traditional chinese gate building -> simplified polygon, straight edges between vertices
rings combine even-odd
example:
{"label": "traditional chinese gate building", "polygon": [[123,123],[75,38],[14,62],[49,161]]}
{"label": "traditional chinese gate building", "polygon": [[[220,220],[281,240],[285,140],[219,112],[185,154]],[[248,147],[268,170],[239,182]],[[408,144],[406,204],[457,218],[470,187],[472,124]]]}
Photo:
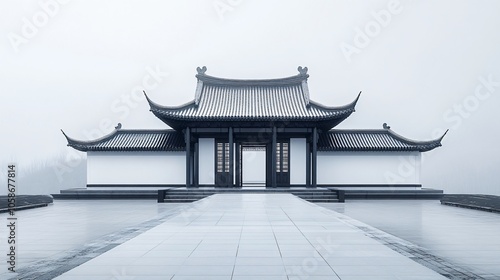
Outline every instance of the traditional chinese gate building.
{"label": "traditional chinese gate building", "polygon": [[[123,130],[120,124],[107,136],[91,141],[76,140],[67,136],[68,146],[87,153],[87,187],[112,186],[184,186],[188,187],[211,186],[228,188],[249,186],[282,187],[299,186],[314,187],[318,186],[357,187],[396,187],[417,189],[421,187],[420,176],[421,154],[440,146],[443,137],[429,141],[416,141],[405,138],[395,133],[385,123],[382,129],[350,130],[334,129],[353,113],[360,96],[355,97],[351,103],[336,107],[325,106],[310,99],[307,68],[298,67],[299,74],[287,78],[256,80],[243,80],[219,78],[207,75],[205,67],[197,69],[197,86],[194,100],[184,105],[175,107],[159,105],[146,95],[152,113],[165,123],[171,129],[159,130]],[[412,173],[398,174],[402,157],[411,165]]]}

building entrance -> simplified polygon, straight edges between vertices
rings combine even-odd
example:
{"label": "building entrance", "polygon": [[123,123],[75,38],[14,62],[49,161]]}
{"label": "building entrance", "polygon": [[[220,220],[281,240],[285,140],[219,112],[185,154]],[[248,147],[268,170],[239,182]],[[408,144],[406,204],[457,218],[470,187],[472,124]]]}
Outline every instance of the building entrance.
{"label": "building entrance", "polygon": [[240,152],[241,158],[240,164],[241,168],[240,172],[241,184],[242,187],[266,187],[266,145],[242,145],[239,152]]}

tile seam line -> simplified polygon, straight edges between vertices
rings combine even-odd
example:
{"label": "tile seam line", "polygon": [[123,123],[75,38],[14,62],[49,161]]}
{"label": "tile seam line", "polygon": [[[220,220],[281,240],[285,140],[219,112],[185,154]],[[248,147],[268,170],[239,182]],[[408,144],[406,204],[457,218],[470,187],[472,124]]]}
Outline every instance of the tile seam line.
{"label": "tile seam line", "polygon": [[[323,260],[327,263],[330,268],[335,274],[340,280],[341,278],[338,274],[326,260],[322,254],[318,251],[310,241],[304,234],[300,229],[294,222],[282,207],[280,205],[280,208],[283,212],[302,235],[314,249]],[[295,198],[300,200],[298,201],[306,202],[306,201],[300,198],[297,197]]]}
{"label": "tile seam line", "polygon": [[234,273],[236,265],[236,263],[239,251],[240,244],[244,226],[241,226],[240,234],[238,242],[237,250],[236,251],[235,258],[232,271],[231,276],[231,280],[234,278]]}

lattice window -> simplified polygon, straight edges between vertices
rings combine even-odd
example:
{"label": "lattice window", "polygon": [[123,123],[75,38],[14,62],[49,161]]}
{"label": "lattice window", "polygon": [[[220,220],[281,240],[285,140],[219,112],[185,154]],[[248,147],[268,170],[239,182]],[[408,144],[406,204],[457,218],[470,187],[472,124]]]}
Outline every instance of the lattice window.
{"label": "lattice window", "polygon": [[223,172],[224,163],[224,159],[223,146],[224,143],[217,143],[217,172],[221,173],[222,172]]}
{"label": "lattice window", "polygon": [[288,172],[288,164],[289,158],[288,160],[289,154],[289,144],[287,143],[282,143],[283,156],[282,163],[282,172]]}
{"label": "lattice window", "polygon": [[281,143],[277,143],[276,152],[276,172],[281,172]]}
{"label": "lattice window", "polygon": [[229,172],[229,143],[224,143],[218,142],[217,145],[217,172],[221,173],[224,172]]}
{"label": "lattice window", "polygon": [[229,143],[224,143],[225,145],[225,159],[224,172],[229,172]]}

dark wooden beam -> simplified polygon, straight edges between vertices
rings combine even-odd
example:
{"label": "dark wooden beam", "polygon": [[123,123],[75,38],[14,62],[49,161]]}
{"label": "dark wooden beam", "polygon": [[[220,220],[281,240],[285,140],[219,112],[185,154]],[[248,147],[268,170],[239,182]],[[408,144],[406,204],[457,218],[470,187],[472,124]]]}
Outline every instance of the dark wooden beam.
{"label": "dark wooden beam", "polygon": [[186,126],[185,133],[186,153],[186,187],[190,187],[191,185],[191,169],[190,171],[191,163],[190,165],[191,159],[191,137],[190,128]]}
{"label": "dark wooden beam", "polygon": [[236,173],[235,186],[237,187],[241,187],[241,176],[240,178],[241,172],[241,167],[242,169],[241,162],[241,148],[239,143],[237,141],[235,146],[236,150],[235,158],[236,166]]}
{"label": "dark wooden beam", "polygon": [[311,144],[308,139],[306,142],[306,187],[310,187],[311,185],[311,148]]}
{"label": "dark wooden beam", "polygon": [[271,165],[271,170],[272,180],[271,184],[273,188],[275,188],[277,183],[276,172],[277,162],[276,164],[277,159],[276,155],[277,151],[277,131],[275,126],[273,126],[272,135],[272,146]]}
{"label": "dark wooden beam", "polygon": [[198,141],[200,141],[196,139],[196,141],[194,144],[194,158],[193,163],[194,167],[193,168],[194,174],[193,182],[195,187],[198,187],[199,185],[199,145]]}
{"label": "dark wooden beam", "polygon": [[313,130],[312,149],[312,187],[317,187],[317,145],[318,139],[317,128],[314,128]]}
{"label": "dark wooden beam", "polygon": [[233,132],[233,128],[231,127],[229,127],[229,174],[228,187],[233,187],[234,173],[234,149]]}

